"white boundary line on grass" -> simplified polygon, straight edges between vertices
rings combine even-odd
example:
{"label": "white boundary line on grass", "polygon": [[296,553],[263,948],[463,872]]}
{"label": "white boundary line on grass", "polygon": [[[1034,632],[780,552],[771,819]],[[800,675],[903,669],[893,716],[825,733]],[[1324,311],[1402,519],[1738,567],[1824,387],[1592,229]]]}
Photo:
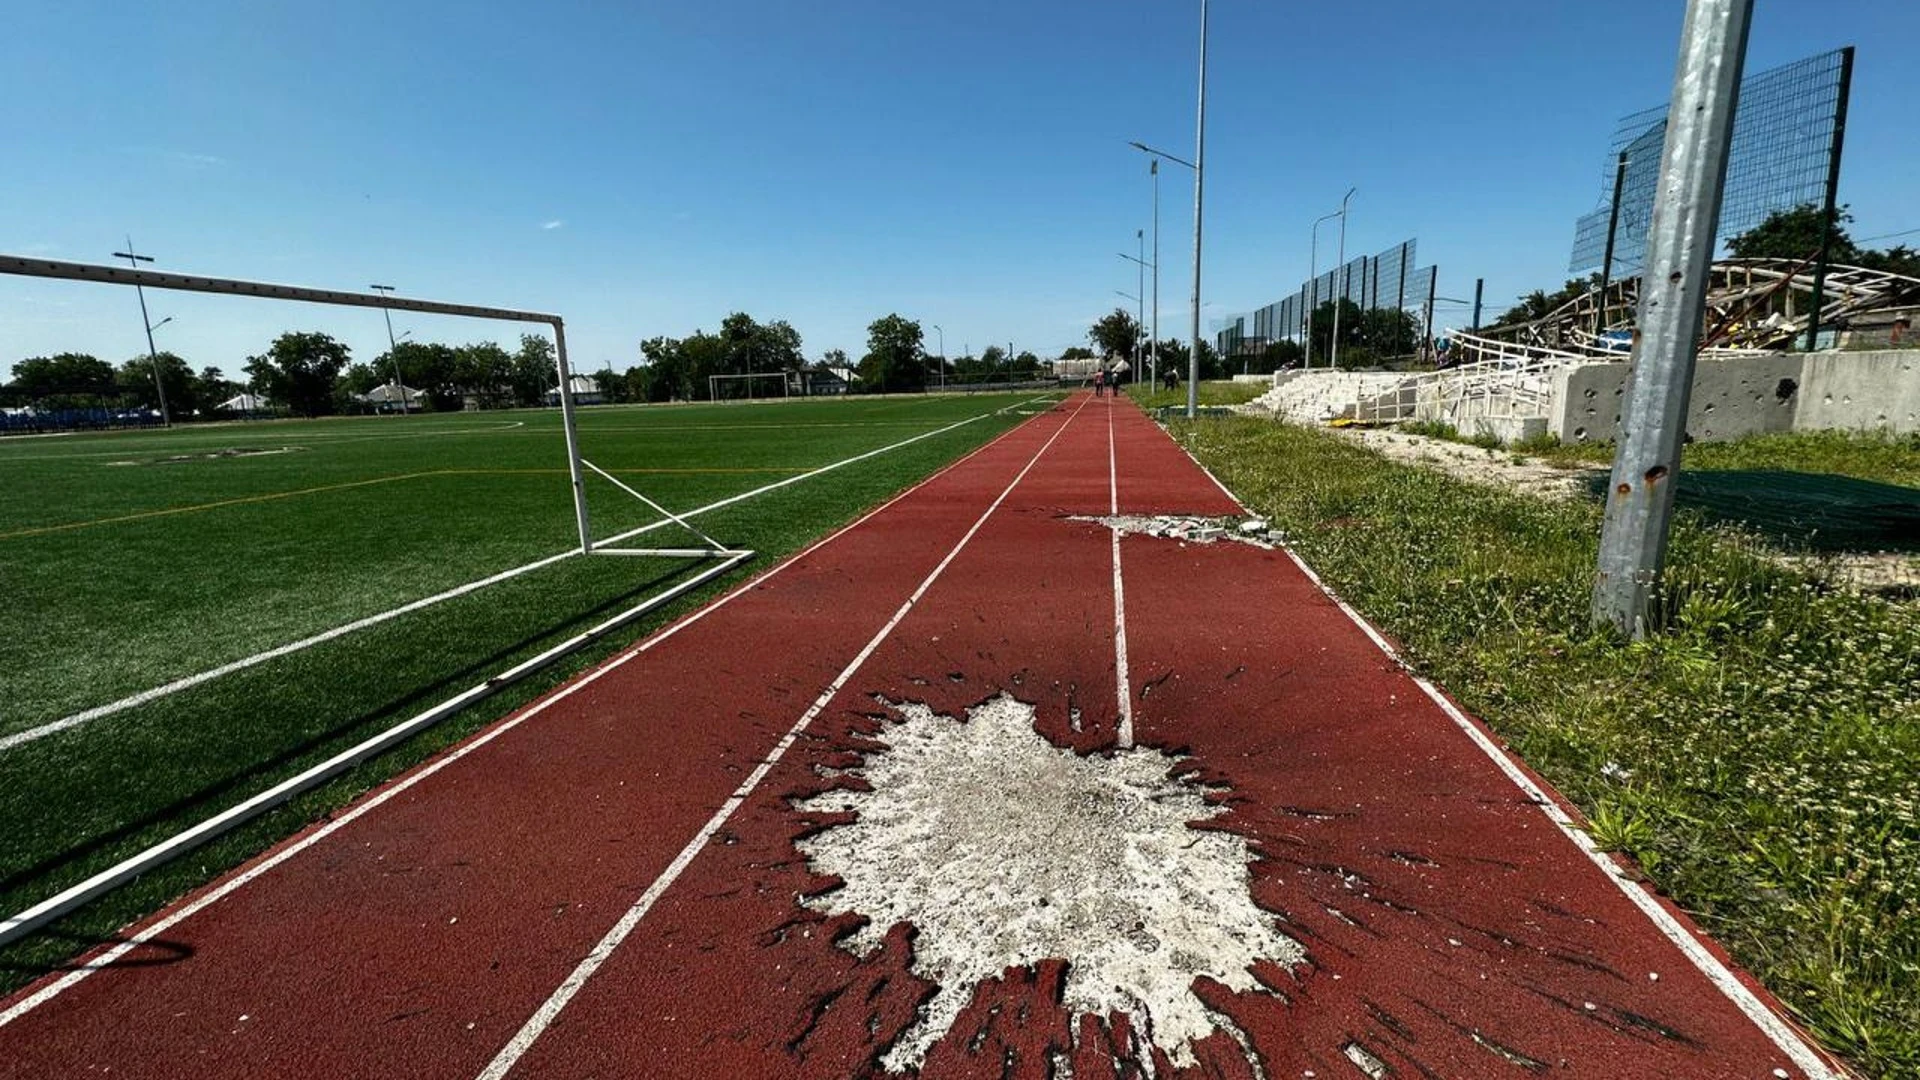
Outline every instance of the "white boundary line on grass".
{"label": "white boundary line on grass", "polygon": [[[1,752],[134,708],[245,669],[304,650],[580,555],[576,547],[337,627],[59,719],[0,737]],[[1018,406],[1009,405],[802,473],[687,511],[681,517],[696,517],[953,430]],[[664,519],[596,542],[596,546],[612,545],[670,524]]]}
{"label": "white boundary line on grass", "polygon": [[1085,406],[1084,400],[1048,439],[882,627],[809,706],[759,765],[754,769],[639,898],[479,1074],[476,1080],[500,1080],[509,1072],[620,945],[717,832],[754,791],[800,735],[892,633],[1077,416]]}
{"label": "white boundary line on grass", "polygon": [[[1418,673],[1394,645],[1318,576],[1288,543],[1280,543],[1279,548],[1322,594],[1334,603],[1387,657],[1392,660],[1507,778],[1614,884],[1720,993],[1765,1034],[1810,1080],[1847,1080],[1848,1073],[1837,1071],[1806,1037],[1757,996],[1642,884],[1627,876],[1618,862],[1601,850],[1559,802],[1529,776],[1512,757],[1427,678]],[[1243,511],[1246,505],[1175,439],[1175,444]]]}
{"label": "white boundary line on grass", "polygon": [[695,611],[504,720],[351,805],[322,826],[279,848],[51,983],[0,1012],[0,1029],[34,1010],[90,976],[111,967],[121,957],[252,882],[434,774],[503,735],[723,607],[855,529],[912,494],[994,446],[1025,426],[1024,422],[962,456],[860,517],[759,575],[748,580],[705,607]]}
{"label": "white boundary line on grass", "polygon": [[[1116,525],[1110,529],[1113,570],[1116,673],[1116,685],[1118,701],[1118,744],[1121,749],[1131,749],[1134,744],[1134,726],[1131,704],[1130,678],[1128,667],[1124,593],[1121,558],[1121,529]],[[1116,518],[1119,514],[1117,490],[1117,463],[1113,422],[1113,405],[1109,397],[1107,416],[1110,486],[1110,515]]]}

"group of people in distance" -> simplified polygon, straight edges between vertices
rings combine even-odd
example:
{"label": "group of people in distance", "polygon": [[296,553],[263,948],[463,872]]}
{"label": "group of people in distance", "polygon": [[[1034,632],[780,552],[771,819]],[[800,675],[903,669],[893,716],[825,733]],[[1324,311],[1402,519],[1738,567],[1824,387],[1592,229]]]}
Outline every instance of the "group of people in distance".
{"label": "group of people in distance", "polygon": [[[1113,364],[1097,368],[1092,375],[1091,382],[1096,397],[1105,395],[1111,390],[1117,392],[1118,387],[1125,382],[1130,371],[1130,365],[1124,359]],[[1168,391],[1178,386],[1178,374],[1169,364],[1162,374],[1161,381]]]}

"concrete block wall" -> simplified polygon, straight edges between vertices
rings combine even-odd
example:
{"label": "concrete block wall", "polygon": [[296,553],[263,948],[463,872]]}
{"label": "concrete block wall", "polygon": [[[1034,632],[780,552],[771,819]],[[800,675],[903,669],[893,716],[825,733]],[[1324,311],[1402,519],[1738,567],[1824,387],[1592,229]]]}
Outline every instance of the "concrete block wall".
{"label": "concrete block wall", "polygon": [[[1731,359],[1700,359],[1689,403],[1688,434],[1697,441],[1724,441],[1760,434],[1829,429],[1886,430],[1899,434],[1920,431],[1920,353],[1910,351],[1787,354]],[[1547,430],[1565,442],[1613,439],[1617,429],[1628,369],[1627,363],[1600,362],[1567,366],[1556,373]]]}
{"label": "concrete block wall", "polygon": [[1920,433],[1920,350],[1891,350],[1887,351],[1812,354],[1805,358],[1803,387],[1796,425],[1797,430],[1844,429],[1884,429],[1896,434]]}

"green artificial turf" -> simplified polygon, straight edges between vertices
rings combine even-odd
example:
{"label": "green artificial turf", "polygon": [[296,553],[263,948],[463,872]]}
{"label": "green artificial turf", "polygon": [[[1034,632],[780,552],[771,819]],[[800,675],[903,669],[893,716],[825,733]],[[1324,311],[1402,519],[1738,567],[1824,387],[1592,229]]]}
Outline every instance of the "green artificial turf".
{"label": "green artificial turf", "polygon": [[[577,546],[557,412],[519,412],[225,425],[145,432],[0,441],[0,577],[9,632],[0,636],[0,735],[23,731]],[[687,560],[572,557],[512,579],[0,753],[0,910],[16,912],[630,606],[695,571]],[[325,787],[90,906],[47,932],[0,951],[0,986],[16,985],[364,790],[809,542],[1023,420],[1032,394],[583,410],[579,425],[582,454],[678,514],[969,419],[963,426],[696,517],[694,524],[725,543],[758,551],[756,561]],[[660,520],[644,504],[591,475],[587,478],[596,537]],[[672,525],[626,542],[631,546],[690,546],[687,534]]]}

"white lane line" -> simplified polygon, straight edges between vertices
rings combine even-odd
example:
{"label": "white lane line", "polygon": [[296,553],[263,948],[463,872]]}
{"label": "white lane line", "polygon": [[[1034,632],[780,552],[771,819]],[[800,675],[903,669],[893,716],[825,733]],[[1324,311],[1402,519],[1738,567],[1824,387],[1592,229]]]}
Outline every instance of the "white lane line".
{"label": "white lane line", "polygon": [[906,617],[1017,486],[1084,408],[1084,401],[1048,439],[899,608],[810,705],[765,758],[718,809],[638,899],[535,1012],[480,1074],[476,1080],[500,1080],[513,1068],[577,994],[626,939],[660,898],[756,788],[803,732]]}
{"label": "white lane line", "polygon": [[51,983],[0,1012],[0,1028],[18,1019],[95,973],[108,969],[121,957],[248,884],[430,776],[475,751],[754,589],[994,446],[1025,426],[1012,428],[946,466],[862,516],[759,575],[743,583],[709,605],[694,612],[484,732],[382,788],[330,819],[327,824],[289,843]]}
{"label": "white lane line", "polygon": [[[576,547],[340,626],[53,721],[0,737],[0,752],[125,711],[266,662],[292,654],[511,579],[579,555]],[[982,414],[720,500],[682,514],[684,518],[696,517],[948,432],[1006,410],[1002,409]],[[614,544],[672,524],[663,519],[596,542],[601,545]]]}
{"label": "white lane line", "polygon": [[[1703,945],[1698,937],[1669,912],[1647,888],[1626,875],[1621,866],[1599,848],[1559,802],[1529,776],[1511,756],[1431,682],[1419,673],[1383,635],[1332,589],[1285,543],[1278,545],[1298,569],[1416,683],[1419,688],[1560,830],[1738,1010],[1744,1014],[1811,1080],[1846,1080],[1797,1029],[1759,999],[1726,964]],[[1238,498],[1214,477],[1223,492],[1239,504]]]}
{"label": "white lane line", "polygon": [[[1114,638],[1118,703],[1118,744],[1121,749],[1131,749],[1135,743],[1127,652],[1124,592],[1121,561],[1121,529],[1116,526],[1111,531],[1114,608]],[[1110,493],[1110,516],[1117,517],[1119,513],[1117,493],[1117,469],[1112,402],[1108,401],[1108,426]]]}

